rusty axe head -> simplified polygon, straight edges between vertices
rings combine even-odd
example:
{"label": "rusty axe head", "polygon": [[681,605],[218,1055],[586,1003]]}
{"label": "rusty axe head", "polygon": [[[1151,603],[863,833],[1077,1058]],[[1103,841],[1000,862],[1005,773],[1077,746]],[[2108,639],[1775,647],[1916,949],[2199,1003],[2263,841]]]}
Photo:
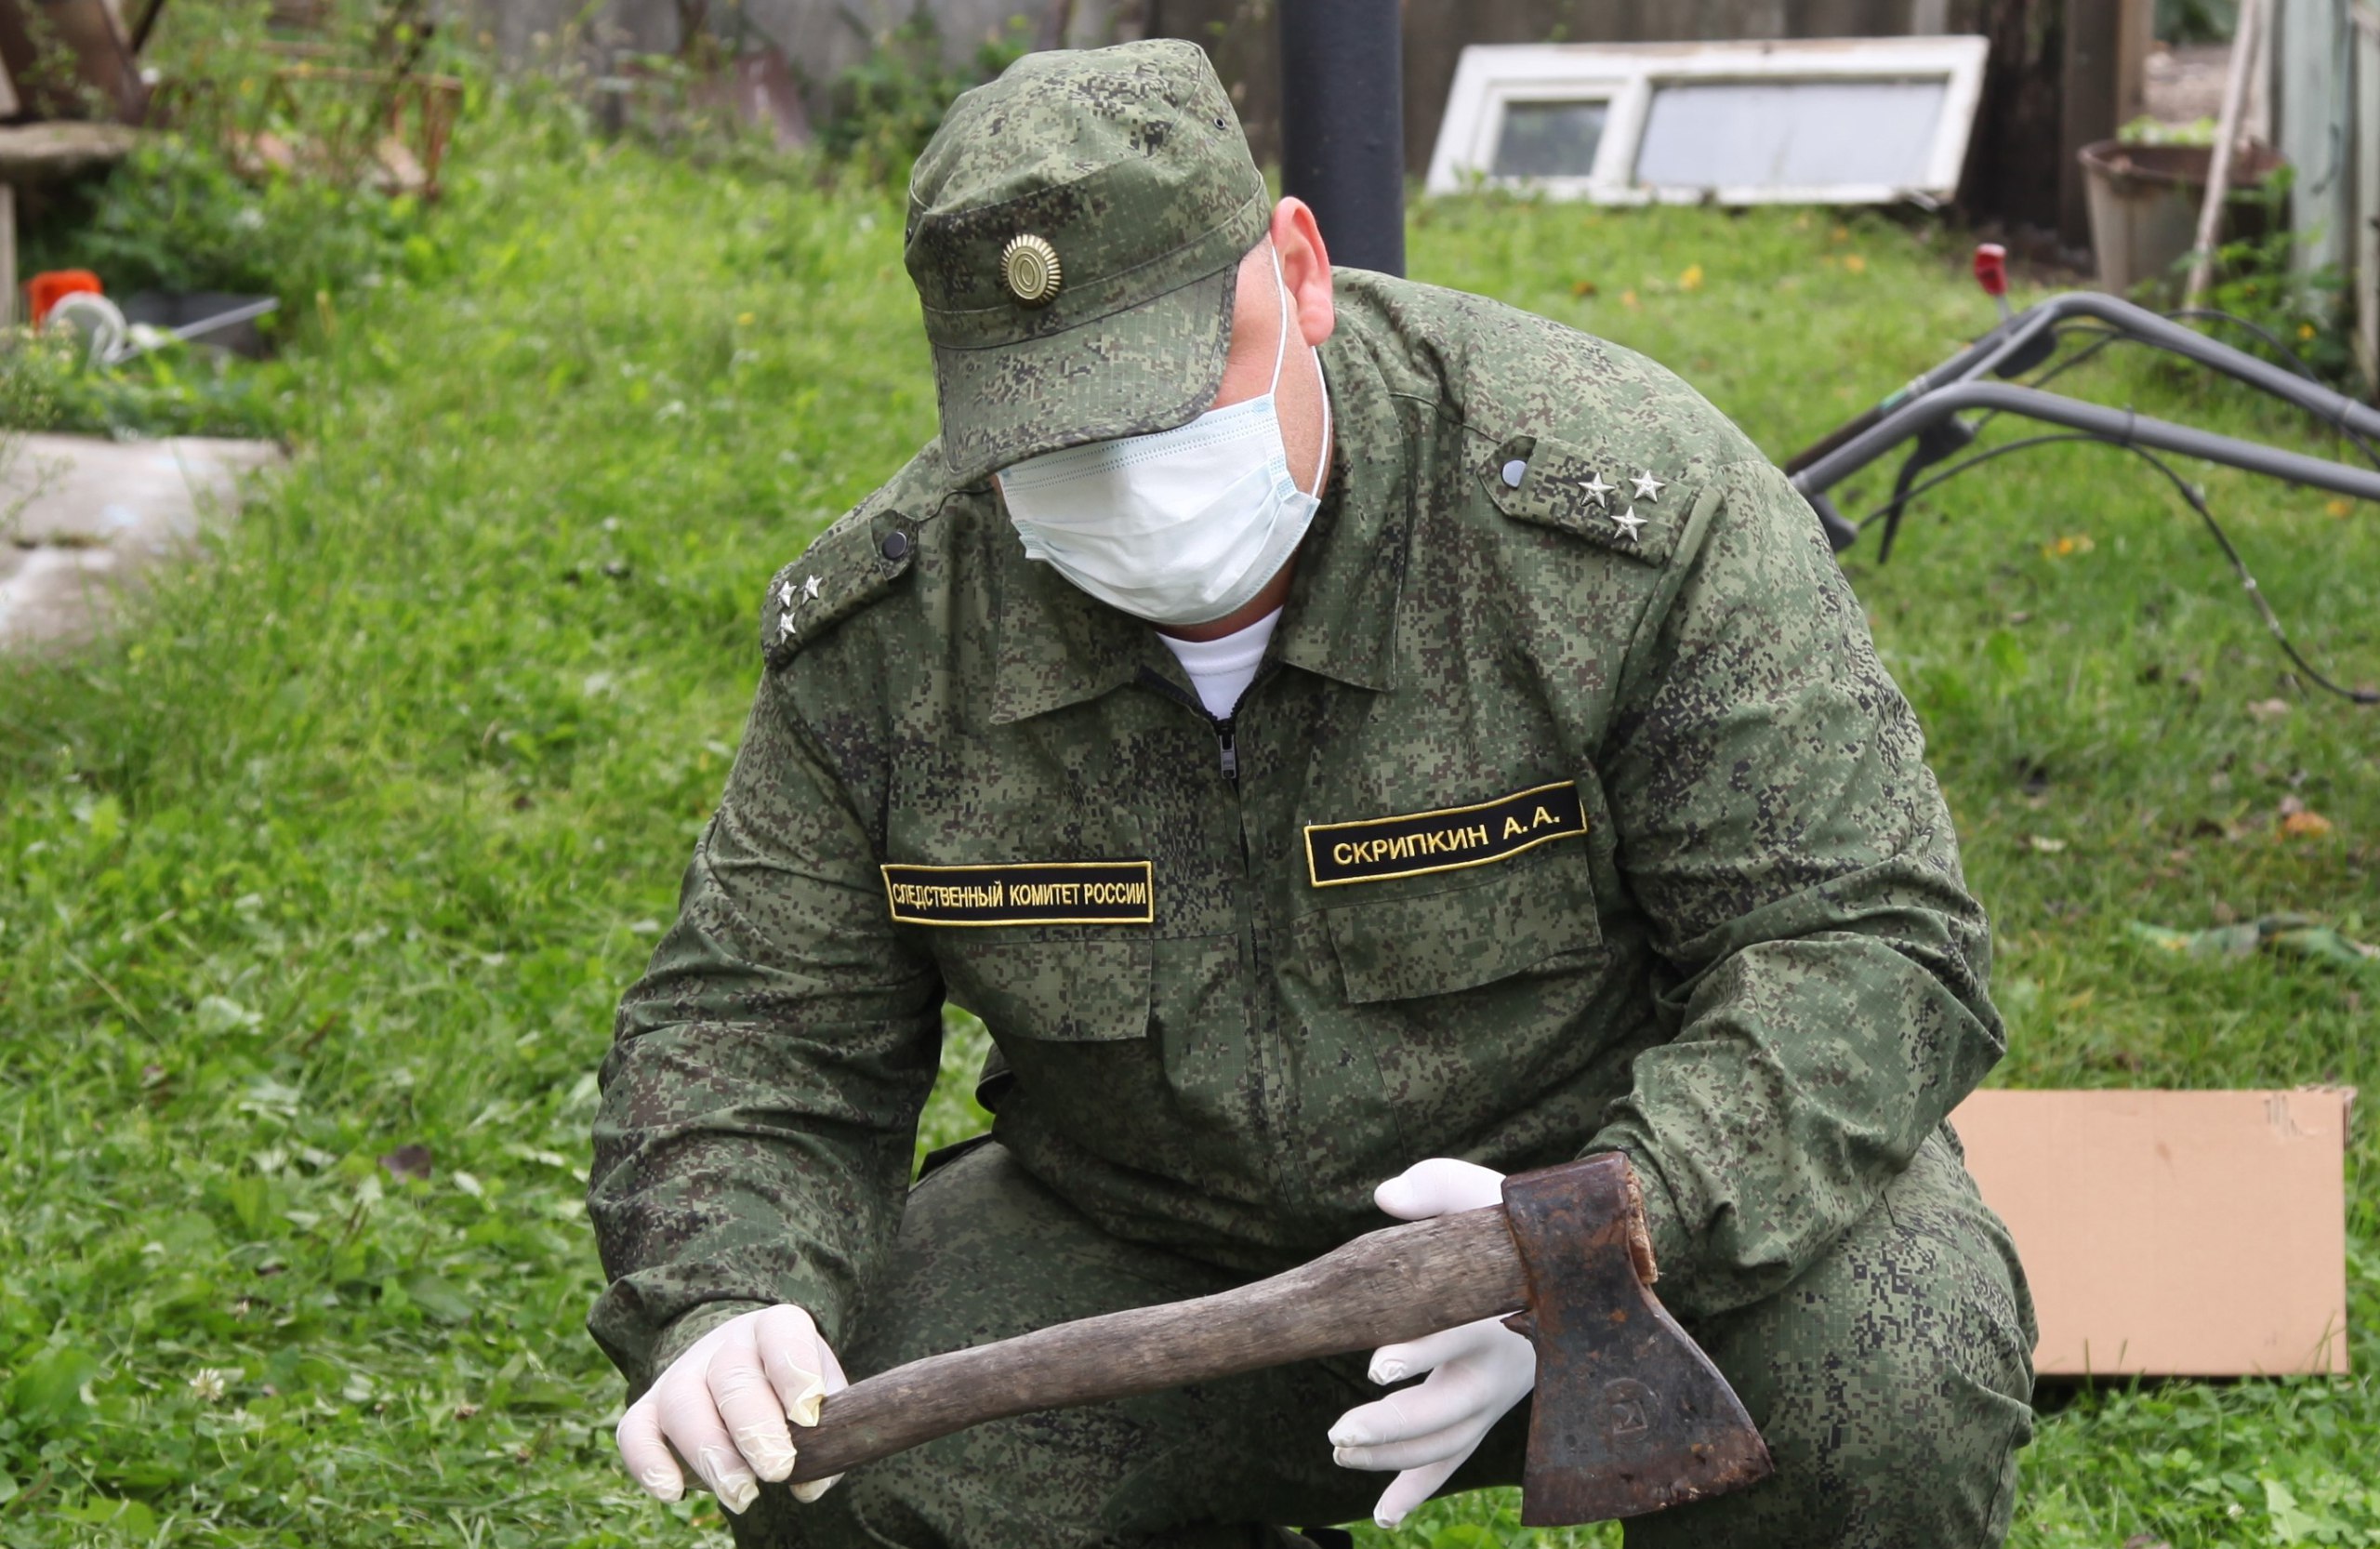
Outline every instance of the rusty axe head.
{"label": "rusty axe head", "polygon": [[1772,1472],[1765,1445],[1722,1373],[1646,1289],[1654,1270],[1633,1173],[1624,1156],[1612,1153],[1505,1179],[1506,1221],[1528,1278],[1531,1304],[1507,1322],[1534,1342],[1538,1371],[1523,1490],[1523,1524],[1554,1526],[1632,1516],[1749,1486]]}

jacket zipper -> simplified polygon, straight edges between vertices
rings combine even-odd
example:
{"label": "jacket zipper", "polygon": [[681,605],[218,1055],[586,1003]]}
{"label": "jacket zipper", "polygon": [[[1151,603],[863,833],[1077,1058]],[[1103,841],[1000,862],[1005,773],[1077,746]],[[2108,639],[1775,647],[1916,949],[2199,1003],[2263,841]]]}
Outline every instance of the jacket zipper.
{"label": "jacket zipper", "polygon": [[[1144,669],[1140,681],[1166,696],[1194,710],[1209,722],[1217,741],[1220,772],[1236,788],[1239,779],[1239,763],[1236,744],[1236,714],[1216,717],[1194,695],[1185,693],[1152,670]],[[1269,673],[1273,664],[1268,661],[1262,665],[1249,686],[1250,691]]]}
{"label": "jacket zipper", "polygon": [[[1258,942],[1251,846],[1241,791],[1236,714],[1216,718],[1200,702],[1152,670],[1143,669],[1142,681],[1166,696],[1197,712],[1209,722],[1216,740],[1220,771],[1233,790],[1240,849],[1240,873],[1235,890],[1235,912],[1245,1000],[1243,1013],[1250,1036],[1259,1041],[1251,1051],[1257,1087],[1252,1096],[1254,1121],[1266,1139],[1265,1152],[1275,1171],[1276,1186],[1287,1185],[1281,1173],[1283,1153],[1277,1140],[1287,1130],[1276,1108],[1278,1079],[1274,1059],[1261,1038],[1263,1018],[1258,982],[1262,955]],[[1262,664],[1243,696],[1272,672],[1275,664],[1269,659]]]}

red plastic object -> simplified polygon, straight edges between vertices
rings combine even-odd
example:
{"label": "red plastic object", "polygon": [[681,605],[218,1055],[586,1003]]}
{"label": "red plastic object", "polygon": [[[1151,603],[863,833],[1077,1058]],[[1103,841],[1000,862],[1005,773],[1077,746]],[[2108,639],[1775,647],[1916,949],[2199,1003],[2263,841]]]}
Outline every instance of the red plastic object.
{"label": "red plastic object", "polygon": [[38,328],[57,303],[67,296],[79,293],[104,294],[103,285],[95,273],[81,269],[38,272],[24,284],[30,320]]}
{"label": "red plastic object", "polygon": [[2003,298],[2007,291],[2006,251],[2003,245],[1996,243],[1980,244],[1975,250],[1973,264],[1975,277],[1985,292],[1996,298]]}

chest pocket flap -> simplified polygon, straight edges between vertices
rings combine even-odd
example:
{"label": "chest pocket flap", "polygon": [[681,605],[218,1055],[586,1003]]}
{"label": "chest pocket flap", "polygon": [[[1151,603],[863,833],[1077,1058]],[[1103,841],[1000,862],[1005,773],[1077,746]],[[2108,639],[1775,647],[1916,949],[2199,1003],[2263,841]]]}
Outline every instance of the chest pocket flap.
{"label": "chest pocket flap", "polygon": [[1347,1000],[1352,1003],[1401,1000],[1464,991],[1535,969],[1549,969],[1601,948],[1601,931],[1580,858],[1558,848],[1531,863],[1488,868],[1480,882],[1421,894],[1351,901],[1324,911]]}
{"label": "chest pocket flap", "polygon": [[1132,939],[1062,939],[952,943],[939,954],[951,1000],[980,1017],[997,1039],[1018,1038],[1054,1042],[1103,1042],[1140,1039],[1147,1030],[1151,1005],[1152,946],[1145,938]]}

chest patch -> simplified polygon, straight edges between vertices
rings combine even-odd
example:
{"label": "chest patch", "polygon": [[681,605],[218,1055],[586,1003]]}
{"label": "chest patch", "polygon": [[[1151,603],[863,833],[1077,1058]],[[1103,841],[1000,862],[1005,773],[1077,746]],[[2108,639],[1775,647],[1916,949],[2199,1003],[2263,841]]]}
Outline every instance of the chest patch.
{"label": "chest patch", "polygon": [[1032,924],[1144,924],[1153,922],[1153,863],[1146,860],[1091,862],[1004,863],[952,866],[881,865],[892,919],[903,923],[962,927]]}
{"label": "chest patch", "polygon": [[1586,821],[1575,779],[1534,788],[1484,803],[1349,822],[1307,826],[1304,831],[1311,882],[1317,888],[1459,869],[1503,860],[1552,840],[1585,834]]}

